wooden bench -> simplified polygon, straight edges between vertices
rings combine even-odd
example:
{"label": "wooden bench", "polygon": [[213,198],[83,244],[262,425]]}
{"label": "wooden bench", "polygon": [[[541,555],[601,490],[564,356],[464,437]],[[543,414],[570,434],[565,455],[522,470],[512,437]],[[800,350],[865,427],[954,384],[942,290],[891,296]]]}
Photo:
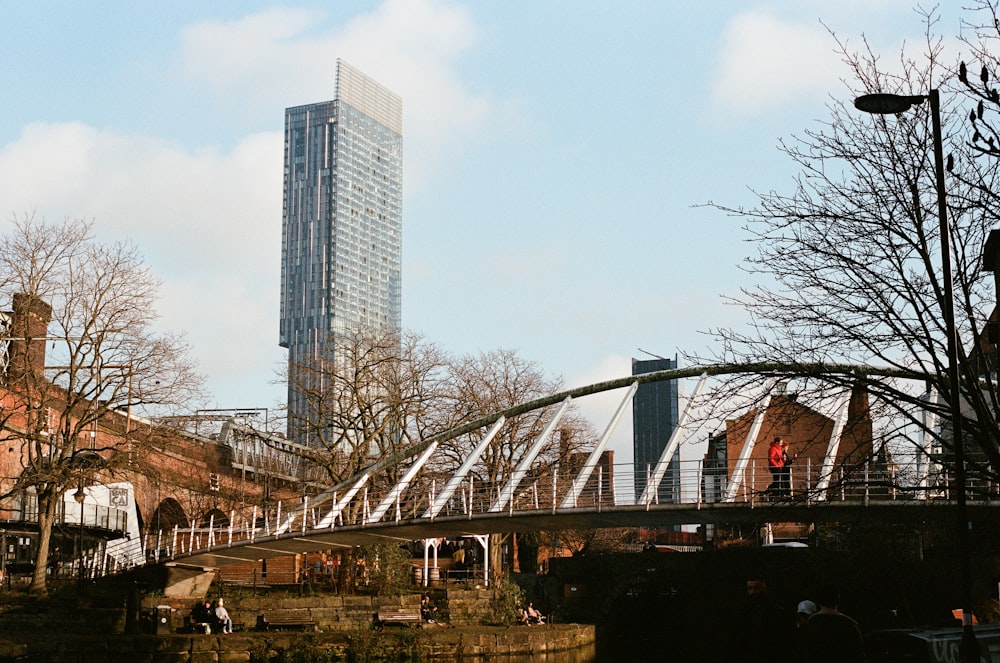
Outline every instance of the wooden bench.
{"label": "wooden bench", "polygon": [[421,621],[420,608],[384,608],[375,613],[374,618],[373,625],[376,629],[381,630],[388,624],[402,624],[408,626],[412,624],[420,625]]}
{"label": "wooden bench", "polygon": [[227,579],[219,582],[220,587],[234,589],[248,589],[254,592],[261,592],[266,593],[271,589],[271,585],[259,581],[239,579]]}
{"label": "wooden bench", "polygon": [[271,614],[265,613],[258,616],[257,625],[257,630],[269,630],[292,629],[294,628],[316,630],[316,623],[311,617],[295,615],[291,615]]}

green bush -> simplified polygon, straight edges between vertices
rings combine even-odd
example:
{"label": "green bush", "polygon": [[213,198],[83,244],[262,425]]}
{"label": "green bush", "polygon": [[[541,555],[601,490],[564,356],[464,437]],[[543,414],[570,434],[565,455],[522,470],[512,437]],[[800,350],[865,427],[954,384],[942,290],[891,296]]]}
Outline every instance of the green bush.
{"label": "green bush", "polygon": [[490,601],[488,614],[482,622],[487,625],[494,625],[507,626],[519,623],[521,619],[521,610],[524,604],[525,598],[523,590],[507,576],[503,576],[495,587],[494,596]]}
{"label": "green bush", "polygon": [[368,575],[369,589],[376,595],[400,595],[412,592],[411,569],[411,555],[396,544],[375,544],[359,547],[358,556],[364,558]]}

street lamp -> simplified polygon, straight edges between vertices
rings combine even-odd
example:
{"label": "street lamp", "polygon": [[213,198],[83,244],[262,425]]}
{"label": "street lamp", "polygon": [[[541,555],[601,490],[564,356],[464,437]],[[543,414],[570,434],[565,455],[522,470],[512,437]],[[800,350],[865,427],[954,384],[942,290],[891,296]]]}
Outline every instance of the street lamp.
{"label": "street lamp", "polygon": [[941,251],[942,275],[944,286],[944,312],[947,341],[948,379],[950,390],[950,405],[955,462],[955,484],[959,531],[958,538],[960,555],[963,626],[960,660],[970,663],[979,661],[979,649],[972,626],[971,572],[969,553],[968,524],[966,497],[966,475],[962,429],[960,377],[957,331],[955,313],[954,281],[951,260],[951,242],[945,189],[944,166],[939,94],[938,89],[931,89],[927,95],[901,95],[878,93],[857,97],[854,102],[856,109],[875,114],[896,114],[904,112],[928,99],[930,103]]}
{"label": "street lamp", "polygon": [[78,564],[78,584],[82,584],[83,576],[83,540],[84,518],[84,507],[85,493],[81,482],[73,496],[75,500],[80,505],[78,544],[77,560]]}

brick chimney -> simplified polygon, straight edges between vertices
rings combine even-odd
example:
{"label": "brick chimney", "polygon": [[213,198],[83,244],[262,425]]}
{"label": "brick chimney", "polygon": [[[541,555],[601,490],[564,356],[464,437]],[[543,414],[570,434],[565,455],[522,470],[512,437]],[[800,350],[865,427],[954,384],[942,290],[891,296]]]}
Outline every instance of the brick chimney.
{"label": "brick chimney", "polygon": [[45,360],[47,329],[51,319],[52,307],[37,296],[23,293],[13,295],[13,307],[10,320],[10,356],[7,372],[8,384],[28,378],[28,384],[38,384],[43,375]]}

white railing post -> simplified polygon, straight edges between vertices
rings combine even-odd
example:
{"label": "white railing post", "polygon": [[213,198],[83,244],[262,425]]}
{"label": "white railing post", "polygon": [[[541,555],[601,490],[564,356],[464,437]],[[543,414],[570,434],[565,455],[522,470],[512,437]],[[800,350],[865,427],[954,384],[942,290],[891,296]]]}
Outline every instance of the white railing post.
{"label": "white railing post", "polygon": [[603,485],[603,467],[598,465],[598,473],[597,477],[598,481],[597,488],[597,510],[600,514],[602,507]]}
{"label": "white railing post", "polygon": [[361,523],[363,527],[368,522],[369,514],[369,487],[365,484],[363,496],[362,511],[362,519]]}
{"label": "white railing post", "polygon": [[552,513],[555,513],[557,508],[557,492],[558,470],[558,466],[553,468],[552,491]]}
{"label": "white railing post", "polygon": [[[429,506],[434,504],[436,500],[436,479],[432,479],[431,483],[430,492]],[[429,507],[430,520],[433,521],[435,514]]]}
{"label": "white railing post", "polygon": [[698,460],[696,467],[696,503],[699,510],[701,509],[703,498],[704,465],[702,460]]}
{"label": "white railing post", "polygon": [[812,480],[812,459],[807,457],[806,474],[806,485],[807,503],[812,503],[813,495],[814,488]]}

